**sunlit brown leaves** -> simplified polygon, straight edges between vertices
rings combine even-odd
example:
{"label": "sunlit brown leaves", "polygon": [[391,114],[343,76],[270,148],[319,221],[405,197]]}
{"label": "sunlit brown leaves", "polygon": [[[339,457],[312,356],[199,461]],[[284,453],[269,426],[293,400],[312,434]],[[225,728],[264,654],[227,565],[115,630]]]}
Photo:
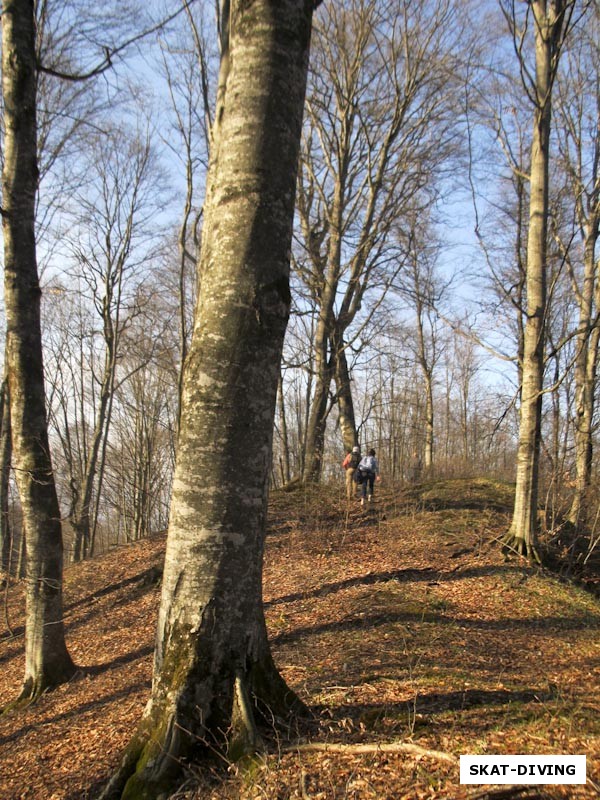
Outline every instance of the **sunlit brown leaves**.
{"label": "sunlit brown leaves", "polygon": [[[191,768],[177,798],[255,800],[405,800],[467,798],[483,791],[483,787],[459,787],[457,767],[420,753],[305,752],[299,745],[307,741],[353,745],[397,742],[418,745],[422,752],[441,751],[456,757],[464,753],[587,753],[589,777],[600,784],[600,603],[590,595],[520,561],[505,562],[495,540],[506,529],[505,496],[482,482],[458,483],[421,494],[384,487],[373,509],[364,512],[356,502],[347,507],[341,486],[274,495],[265,564],[265,606],[274,655],[286,680],[314,710],[319,723],[299,740],[279,740],[248,769],[217,770],[213,764]],[[0,717],[0,799],[77,800],[93,796],[114,767],[148,697],[158,593],[153,567],[160,565],[164,541],[161,537],[120,549],[67,570],[67,631],[70,650],[86,673],[23,712]],[[8,613],[16,638],[0,640],[0,703],[14,698],[22,675],[22,586],[11,588]],[[591,782],[587,787],[539,787],[538,798],[596,798],[597,794]]]}

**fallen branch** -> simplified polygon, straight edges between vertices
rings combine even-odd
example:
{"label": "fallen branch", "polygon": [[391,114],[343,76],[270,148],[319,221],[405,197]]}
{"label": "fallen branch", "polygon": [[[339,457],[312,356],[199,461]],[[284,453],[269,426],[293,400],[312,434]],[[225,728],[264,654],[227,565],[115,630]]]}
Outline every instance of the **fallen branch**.
{"label": "fallen branch", "polygon": [[335,752],[355,754],[372,753],[407,753],[423,757],[427,757],[457,765],[459,762],[457,758],[451,754],[440,751],[430,750],[411,743],[366,743],[358,744],[324,743],[308,743],[292,745],[284,748],[284,752]]}

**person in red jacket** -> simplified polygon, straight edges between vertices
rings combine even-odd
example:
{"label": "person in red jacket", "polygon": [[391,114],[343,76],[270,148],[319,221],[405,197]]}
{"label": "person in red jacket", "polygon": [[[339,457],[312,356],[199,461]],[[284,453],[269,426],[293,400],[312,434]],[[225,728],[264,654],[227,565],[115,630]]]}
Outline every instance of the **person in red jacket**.
{"label": "person in red jacket", "polygon": [[347,499],[350,500],[354,496],[355,488],[354,476],[361,459],[360,446],[354,446],[351,452],[348,452],[342,464],[342,466],[346,472],[345,480],[346,484],[346,491]]}

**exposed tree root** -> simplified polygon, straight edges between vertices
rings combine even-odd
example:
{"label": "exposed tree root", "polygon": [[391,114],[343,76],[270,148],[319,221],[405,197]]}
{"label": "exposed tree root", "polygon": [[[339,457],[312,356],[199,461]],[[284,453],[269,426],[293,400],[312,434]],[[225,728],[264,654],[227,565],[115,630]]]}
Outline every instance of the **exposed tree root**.
{"label": "exposed tree root", "polygon": [[427,757],[456,765],[459,761],[454,755],[441,751],[430,750],[413,744],[396,742],[388,743],[367,743],[353,744],[331,743],[319,743],[315,742],[298,744],[283,748],[283,752],[335,752],[355,754],[372,753],[407,753],[423,757]]}
{"label": "exposed tree root", "polygon": [[31,677],[27,678],[23,685],[20,693],[15,700],[0,708],[0,715],[27,708],[41,698],[45,694],[70,681],[80,672],[79,668],[68,658],[59,671],[56,669],[52,671],[51,675],[40,675],[35,679]]}
{"label": "exposed tree root", "polygon": [[228,763],[240,761],[264,749],[264,740],[258,728],[289,726],[293,718],[304,717],[309,713],[305,706],[286,685],[269,658],[266,664],[256,662],[246,674],[239,671],[231,678],[231,705],[228,717],[224,719],[221,698],[212,697],[212,709],[204,709],[206,716],[203,724],[201,714],[194,720],[184,716],[177,710],[177,705],[166,708],[160,703],[150,706],[122,758],[120,766],[101,795],[100,800],[160,800],[169,796],[177,784],[178,776],[185,763],[219,755]]}
{"label": "exposed tree root", "polygon": [[536,546],[532,543],[528,542],[522,537],[515,535],[510,529],[501,540],[503,553],[515,555],[522,557],[541,565],[542,561]]}

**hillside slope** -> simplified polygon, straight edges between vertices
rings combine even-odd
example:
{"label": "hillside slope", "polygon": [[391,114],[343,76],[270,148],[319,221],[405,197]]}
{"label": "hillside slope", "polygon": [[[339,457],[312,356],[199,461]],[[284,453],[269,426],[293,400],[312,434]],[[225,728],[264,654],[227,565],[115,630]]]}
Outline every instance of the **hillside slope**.
{"label": "hillside slope", "polygon": [[[178,797],[338,800],[484,797],[484,787],[459,787],[455,758],[466,753],[522,753],[587,754],[589,786],[544,786],[514,797],[597,798],[600,781],[600,602],[587,593],[521,561],[504,561],[495,539],[507,528],[508,490],[484,481],[455,482],[401,492],[384,488],[372,508],[347,507],[340,488],[274,494],[265,565],[265,604],[274,655],[287,681],[314,710],[319,721],[310,741],[343,745],[348,749],[314,751],[297,742],[291,747],[280,741],[252,773],[216,772],[190,777]],[[67,636],[71,652],[85,673],[23,712],[0,716],[0,799],[77,800],[94,797],[114,767],[148,696],[164,537],[159,537],[116,550],[66,571]],[[11,587],[0,627],[0,705],[15,697],[23,673],[22,586]],[[356,744],[401,743],[401,753],[361,752]]]}

